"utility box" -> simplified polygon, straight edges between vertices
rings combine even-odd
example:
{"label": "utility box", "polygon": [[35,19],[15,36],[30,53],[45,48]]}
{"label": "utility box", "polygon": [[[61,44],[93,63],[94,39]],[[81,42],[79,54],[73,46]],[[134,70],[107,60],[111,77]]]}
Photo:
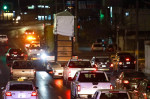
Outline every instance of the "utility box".
{"label": "utility box", "polygon": [[146,73],[150,74],[150,41],[145,41],[145,73]]}

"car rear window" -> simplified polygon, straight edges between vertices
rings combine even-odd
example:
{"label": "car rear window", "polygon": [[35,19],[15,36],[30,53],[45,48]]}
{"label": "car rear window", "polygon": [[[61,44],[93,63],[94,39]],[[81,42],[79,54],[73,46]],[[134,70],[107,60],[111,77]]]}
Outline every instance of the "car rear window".
{"label": "car rear window", "polygon": [[106,78],[104,73],[81,73],[79,77],[78,81],[83,82],[108,82],[108,80]]}
{"label": "car rear window", "polygon": [[94,44],[94,47],[102,47],[102,44]]}
{"label": "car rear window", "polygon": [[14,69],[33,69],[33,67],[32,62],[14,62],[13,66],[11,67]]}
{"label": "car rear window", "polygon": [[96,58],[95,61],[98,62],[110,62],[110,59],[108,58]]}
{"label": "car rear window", "polygon": [[10,86],[9,90],[33,90],[33,86],[30,84],[14,84],[10,85]]}
{"label": "car rear window", "polygon": [[10,49],[10,51],[8,52],[13,53],[18,53],[19,54],[23,52],[19,49]]}
{"label": "car rear window", "polygon": [[92,68],[90,61],[70,61],[69,66],[67,67],[74,68]]}
{"label": "car rear window", "polygon": [[140,72],[128,72],[124,73],[125,77],[146,77],[144,73]]}
{"label": "car rear window", "polygon": [[99,99],[129,99],[128,95],[125,93],[102,93]]}

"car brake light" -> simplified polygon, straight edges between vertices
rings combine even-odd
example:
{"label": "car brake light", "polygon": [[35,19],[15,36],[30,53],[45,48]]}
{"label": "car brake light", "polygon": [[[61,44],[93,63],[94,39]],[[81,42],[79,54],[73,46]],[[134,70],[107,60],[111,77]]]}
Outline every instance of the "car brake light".
{"label": "car brake light", "polygon": [[125,84],[129,84],[129,81],[128,80],[124,80],[123,83]]}
{"label": "car brake light", "polygon": [[72,70],[68,69],[69,73],[68,71],[69,75],[70,78],[71,75],[71,71]]}
{"label": "car brake light", "polygon": [[110,66],[111,67],[115,66],[111,63]]}
{"label": "car brake light", "polygon": [[37,92],[32,92],[31,96],[37,96]]}
{"label": "car brake light", "polygon": [[146,93],[143,93],[144,99],[147,99],[147,97]]}
{"label": "car brake light", "polygon": [[8,96],[12,96],[11,92],[6,92],[5,95]]}
{"label": "car brake light", "polygon": [[77,89],[79,93],[81,90],[81,89],[80,85],[77,85]]}
{"label": "car brake light", "polygon": [[21,54],[22,57],[24,54]]}
{"label": "car brake light", "polygon": [[119,61],[119,65],[122,65],[124,63],[120,62]]}
{"label": "car brake light", "polygon": [[112,85],[110,85],[110,89],[114,89]]}
{"label": "car brake light", "polygon": [[136,64],[136,61],[134,61],[134,64]]}
{"label": "car brake light", "polygon": [[126,58],[126,61],[130,61],[130,58]]}

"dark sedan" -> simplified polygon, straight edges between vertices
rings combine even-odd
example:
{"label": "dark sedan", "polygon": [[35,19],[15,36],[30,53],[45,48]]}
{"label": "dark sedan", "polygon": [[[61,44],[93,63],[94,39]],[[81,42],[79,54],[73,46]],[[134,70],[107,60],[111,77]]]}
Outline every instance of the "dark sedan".
{"label": "dark sedan", "polygon": [[133,91],[133,99],[136,99],[134,98],[139,99],[150,99],[150,80],[145,79],[141,81],[137,89]]}
{"label": "dark sedan", "polygon": [[116,88],[123,89],[125,88],[126,89],[132,90],[137,89],[138,84],[139,86],[140,81],[141,81],[146,78],[147,78],[145,74],[143,72],[135,71],[125,71],[121,72],[121,73],[118,77],[115,82],[116,84]]}
{"label": "dark sedan", "polygon": [[24,54],[21,49],[17,49],[11,48],[7,51],[6,56],[6,60],[8,61],[20,59],[24,59]]}

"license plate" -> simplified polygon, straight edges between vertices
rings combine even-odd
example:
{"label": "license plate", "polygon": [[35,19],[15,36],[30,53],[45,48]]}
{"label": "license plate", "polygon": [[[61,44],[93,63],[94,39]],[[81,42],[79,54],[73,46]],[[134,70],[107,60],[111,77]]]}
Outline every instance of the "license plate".
{"label": "license plate", "polygon": [[17,55],[14,55],[14,57],[17,57]]}
{"label": "license plate", "polygon": [[106,67],[106,65],[102,65],[102,67]]}
{"label": "license plate", "polygon": [[130,62],[126,62],[126,64],[130,64]]}
{"label": "license plate", "polygon": [[19,93],[18,96],[18,98],[26,98],[26,95],[23,93]]}
{"label": "license plate", "polygon": [[23,81],[25,80],[20,78],[18,79],[16,80],[18,81]]}
{"label": "license plate", "polygon": [[62,75],[62,73],[58,73],[58,75]]}

